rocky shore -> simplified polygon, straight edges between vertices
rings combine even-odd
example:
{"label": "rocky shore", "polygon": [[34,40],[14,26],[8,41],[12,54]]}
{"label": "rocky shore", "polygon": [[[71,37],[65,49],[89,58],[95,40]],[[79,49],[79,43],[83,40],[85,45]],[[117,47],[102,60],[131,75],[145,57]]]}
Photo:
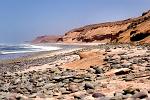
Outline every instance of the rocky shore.
{"label": "rocky shore", "polygon": [[110,44],[102,44],[97,46],[88,46],[81,49],[75,50],[68,52],[62,53],[58,53],[52,56],[48,56],[42,57],[32,60],[23,61],[10,63],[0,63],[0,100],[142,100],[150,100],[150,45],[140,46],[141,45],[120,44],[116,45]]}

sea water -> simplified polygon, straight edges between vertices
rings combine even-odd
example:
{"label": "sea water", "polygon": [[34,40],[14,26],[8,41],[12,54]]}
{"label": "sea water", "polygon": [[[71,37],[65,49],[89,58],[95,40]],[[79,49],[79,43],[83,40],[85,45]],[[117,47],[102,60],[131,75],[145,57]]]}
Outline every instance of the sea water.
{"label": "sea water", "polygon": [[11,59],[19,57],[24,56],[28,53],[35,52],[45,51],[49,51],[61,49],[60,47],[54,46],[52,46],[48,45],[50,46],[38,45],[24,44],[20,44],[16,45],[12,44],[14,45],[3,44],[0,44],[0,60],[3,59]]}

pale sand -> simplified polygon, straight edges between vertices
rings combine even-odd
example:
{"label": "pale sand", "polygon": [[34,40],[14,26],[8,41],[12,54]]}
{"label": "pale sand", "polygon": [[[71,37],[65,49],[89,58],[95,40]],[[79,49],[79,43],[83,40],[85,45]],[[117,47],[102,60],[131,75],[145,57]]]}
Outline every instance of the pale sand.
{"label": "pale sand", "polygon": [[[35,66],[28,68],[30,69],[24,69],[26,70],[15,72],[18,73],[26,73],[32,71],[43,71],[49,68],[54,67],[55,67],[56,64],[60,66],[62,64],[70,62],[75,59],[78,58],[79,60],[79,57],[75,55],[70,55],[70,58],[67,59],[69,60],[61,60],[61,59],[54,62],[52,62],[39,66]],[[47,57],[51,57],[56,56],[62,54],[70,53],[74,51],[80,50],[83,48],[74,48],[76,49],[67,50],[57,51],[50,53],[49,53],[42,55],[37,56],[39,57],[33,58],[32,59]],[[72,58],[74,57],[74,59],[70,59]]]}
{"label": "pale sand", "polygon": [[[89,51],[80,52],[79,55],[79,57],[74,57],[78,59],[71,60],[69,59],[74,58],[70,55],[68,59],[69,60],[58,60],[55,62],[48,63],[41,66],[37,66],[29,67],[31,68],[24,70],[26,71],[22,71],[20,72],[24,72],[22,73],[27,72],[35,70],[35,71],[40,70],[44,70],[48,68],[54,67],[55,65],[56,64],[61,67],[63,68],[76,69],[86,69],[91,67],[89,66],[95,66],[95,65],[99,66],[103,66],[104,63],[103,58],[104,60],[104,55],[103,55],[105,52],[103,48],[103,50],[97,49],[93,49]],[[137,48],[131,48],[133,49],[129,51],[128,49],[116,48],[118,49],[111,49],[110,48],[111,52],[107,52],[109,56],[110,55],[119,54],[123,53],[127,53],[128,56],[131,57],[139,55],[144,55],[146,52],[146,50],[137,50]],[[75,48],[73,49],[72,49],[56,51],[49,53],[39,55],[34,58],[31,59],[33,59],[47,57],[51,57],[56,56],[62,54],[62,55],[68,53],[79,50],[84,49],[82,48]],[[112,58],[116,58],[118,57],[117,55]]]}
{"label": "pale sand", "polygon": [[104,56],[103,57],[104,51],[105,50],[94,49],[90,51],[80,52],[79,55],[81,59],[71,62],[65,64],[60,67],[64,68],[77,69],[86,69],[91,67],[89,66],[96,66],[94,65],[101,66],[103,64],[103,60]]}

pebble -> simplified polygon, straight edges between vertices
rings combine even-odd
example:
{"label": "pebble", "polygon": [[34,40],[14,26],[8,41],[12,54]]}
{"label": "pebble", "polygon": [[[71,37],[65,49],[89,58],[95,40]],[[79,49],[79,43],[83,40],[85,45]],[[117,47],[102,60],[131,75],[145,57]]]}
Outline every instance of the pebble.
{"label": "pebble", "polygon": [[74,92],[72,93],[79,91],[79,86],[75,84],[69,84],[68,89],[69,87],[69,91]]}
{"label": "pebble", "polygon": [[94,89],[94,88],[93,84],[89,83],[85,83],[84,88],[86,90],[90,89]]}
{"label": "pebble", "polygon": [[96,68],[95,69],[95,74],[102,74],[103,72],[102,68],[98,67]]}
{"label": "pebble", "polygon": [[104,97],[105,95],[101,93],[94,93],[92,96],[92,97],[97,98]]}

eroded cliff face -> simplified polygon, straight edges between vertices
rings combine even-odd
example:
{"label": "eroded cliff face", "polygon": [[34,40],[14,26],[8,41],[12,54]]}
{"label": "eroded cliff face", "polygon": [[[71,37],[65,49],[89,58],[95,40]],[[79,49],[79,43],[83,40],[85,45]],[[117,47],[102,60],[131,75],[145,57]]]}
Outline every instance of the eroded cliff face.
{"label": "eroded cliff face", "polygon": [[118,42],[121,43],[135,42],[146,43],[150,43],[150,11],[142,13],[142,16],[136,18],[124,20],[122,21],[110,22],[98,24],[88,25],[80,28],[74,29],[66,33],[61,39],[62,42],[72,43],[79,42],[96,42],[109,43],[113,42],[114,43]]}

